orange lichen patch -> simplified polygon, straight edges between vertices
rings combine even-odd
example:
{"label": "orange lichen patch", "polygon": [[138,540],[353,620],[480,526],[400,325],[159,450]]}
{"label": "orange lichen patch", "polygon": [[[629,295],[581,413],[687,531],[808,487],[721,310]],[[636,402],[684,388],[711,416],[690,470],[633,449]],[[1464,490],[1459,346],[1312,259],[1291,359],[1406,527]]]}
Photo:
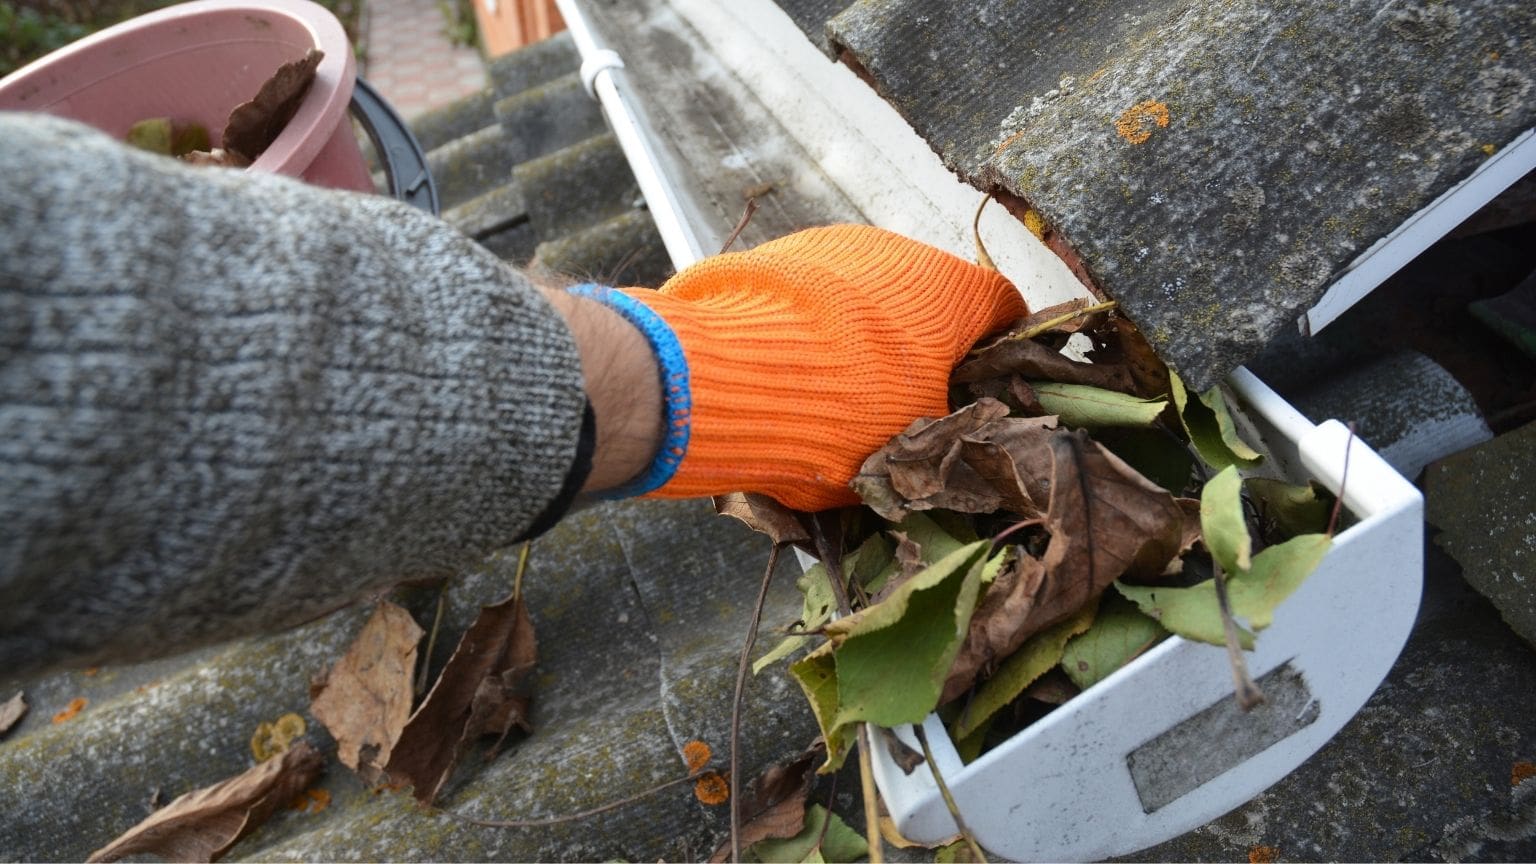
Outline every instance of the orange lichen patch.
{"label": "orange lichen patch", "polygon": [[294,712],[279,717],[276,721],[260,723],[252,736],[250,743],[252,753],[259,763],[286,752],[291,743],[305,733],[306,725],[302,717]]}
{"label": "orange lichen patch", "polygon": [[331,801],[331,795],[327,790],[320,788],[310,788],[300,794],[288,805],[289,809],[312,813],[320,813],[328,807]]}
{"label": "orange lichen patch", "polygon": [[725,803],[729,797],[729,787],[724,777],[715,772],[710,772],[699,777],[694,788],[694,793],[698,800],[707,805],[717,805]]}
{"label": "orange lichen patch", "polygon": [[1279,851],[1276,847],[1264,846],[1257,846],[1251,847],[1249,851],[1249,860],[1250,864],[1272,864],[1278,859]]}
{"label": "orange lichen patch", "polygon": [[1497,151],[1496,145],[1490,144],[1483,144],[1480,149],[1486,155],[1490,156],[1494,155]]}
{"label": "orange lichen patch", "polygon": [[690,773],[699,771],[708,764],[712,756],[712,749],[703,741],[693,740],[686,743],[681,750]]}
{"label": "orange lichen patch", "polygon": [[1043,240],[1045,231],[1045,223],[1043,218],[1036,209],[1032,208],[1026,211],[1023,219],[1023,223],[1028,230],[1036,237]]}
{"label": "orange lichen patch", "polygon": [[89,700],[84,697],[77,697],[72,699],[66,708],[54,715],[51,722],[54,724],[58,724],[66,722],[72,719],[82,711],[88,704]]}
{"label": "orange lichen patch", "polygon": [[82,674],[88,677],[94,677],[100,673],[100,667],[96,666],[91,666],[82,670]]}
{"label": "orange lichen patch", "polygon": [[1536,763],[1525,761],[1518,761],[1512,766],[1510,778],[1510,786],[1517,786],[1526,780],[1536,776]]}
{"label": "orange lichen patch", "polygon": [[1102,67],[1091,74],[1087,79],[1088,82],[1092,82],[1096,81],[1105,75],[1108,71],[1108,66]]}
{"label": "orange lichen patch", "polygon": [[1156,100],[1147,100],[1133,106],[1122,113],[1115,123],[1117,134],[1133,145],[1139,145],[1151,138],[1152,127],[1165,128],[1169,125],[1170,113],[1167,104]]}
{"label": "orange lichen patch", "polygon": [[1011,134],[1000,143],[994,151],[993,157],[1000,155],[1015,141],[1025,134],[1024,130],[1020,130]]}

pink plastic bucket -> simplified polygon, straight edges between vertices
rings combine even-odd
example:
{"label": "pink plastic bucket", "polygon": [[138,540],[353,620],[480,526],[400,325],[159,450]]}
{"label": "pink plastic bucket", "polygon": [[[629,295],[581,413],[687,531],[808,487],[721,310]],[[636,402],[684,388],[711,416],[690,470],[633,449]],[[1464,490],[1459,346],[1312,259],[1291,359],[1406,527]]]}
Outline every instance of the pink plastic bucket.
{"label": "pink plastic bucket", "polygon": [[311,46],[325,52],[306,97],[285,129],[248,170],[282,174],[329,187],[374,191],[372,179],[346,114],[356,79],[354,56],[341,24],[328,10],[308,0],[198,0],[137,17],[82,39],[0,79],[0,110],[38,111],[80,120],[122,140],[135,122],[162,116],[205,125],[217,147],[230,109],[251,98],[280,64],[301,58]]}

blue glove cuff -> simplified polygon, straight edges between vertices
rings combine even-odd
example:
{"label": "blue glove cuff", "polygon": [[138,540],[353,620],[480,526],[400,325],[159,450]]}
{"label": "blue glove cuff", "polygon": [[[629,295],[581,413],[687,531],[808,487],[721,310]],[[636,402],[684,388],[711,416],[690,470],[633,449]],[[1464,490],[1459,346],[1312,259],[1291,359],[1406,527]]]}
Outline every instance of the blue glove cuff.
{"label": "blue glove cuff", "polygon": [[588,283],[569,288],[571,294],[599,301],[620,314],[644,335],[657,360],[665,403],[664,408],[665,436],[657,455],[645,472],[625,485],[596,493],[598,498],[615,499],[639,496],[660,488],[674,476],[686,452],[690,433],[691,395],[687,362],[681,346],[672,328],[650,308],[626,294],[609,287]]}

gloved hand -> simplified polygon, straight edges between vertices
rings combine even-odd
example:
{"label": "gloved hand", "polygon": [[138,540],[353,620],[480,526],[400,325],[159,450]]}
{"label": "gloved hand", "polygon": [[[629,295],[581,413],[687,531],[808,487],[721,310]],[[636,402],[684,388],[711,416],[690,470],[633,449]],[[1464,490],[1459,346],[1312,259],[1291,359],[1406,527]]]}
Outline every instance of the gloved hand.
{"label": "gloved hand", "polygon": [[719,255],[685,269],[656,291],[629,288],[621,292],[655,313],[665,326],[637,321],[657,352],[665,384],[667,440],[651,472],[621,492],[667,498],[697,497],[739,491],[764,493],[793,508],[812,511],[858,502],[848,484],[864,460],[917,417],[948,414],[947,385],[952,369],[979,338],[1027,314],[1026,306],[1008,279],[932,247],[871,226],[844,225],[804,230],[744,252]]}

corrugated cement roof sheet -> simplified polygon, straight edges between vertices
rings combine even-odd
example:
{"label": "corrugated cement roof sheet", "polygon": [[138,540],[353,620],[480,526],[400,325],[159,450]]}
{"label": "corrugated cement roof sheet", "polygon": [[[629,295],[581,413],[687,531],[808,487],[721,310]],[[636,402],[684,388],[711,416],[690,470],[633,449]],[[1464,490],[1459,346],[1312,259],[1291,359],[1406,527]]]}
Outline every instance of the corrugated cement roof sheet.
{"label": "corrugated cement roof sheet", "polygon": [[1353,260],[1536,124],[1536,7],[1528,0],[1447,0],[1443,2],[1335,2],[1259,0],[1195,3],[1172,0],[991,0],[938,4],[922,0],[780,0],[780,5],[814,41],[860,70],[958,174],[977,187],[1017,196],[1050,240],[1080,259],[1084,273],[1122,304],[1167,360],[1197,387],[1210,386],[1295,320]]}

